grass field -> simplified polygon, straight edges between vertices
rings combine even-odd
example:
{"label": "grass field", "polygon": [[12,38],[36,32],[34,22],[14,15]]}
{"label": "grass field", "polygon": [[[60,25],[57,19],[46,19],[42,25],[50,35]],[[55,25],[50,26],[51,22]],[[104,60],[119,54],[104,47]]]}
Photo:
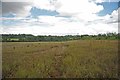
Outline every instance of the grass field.
{"label": "grass field", "polygon": [[3,45],[3,55],[2,53],[3,69],[3,78],[9,78],[7,77],[14,78],[52,78],[69,78],[73,77],[86,78],[114,78],[118,77],[117,74],[118,67],[117,63],[118,51],[118,41],[116,40],[79,40],[77,41],[57,42],[4,42]]}

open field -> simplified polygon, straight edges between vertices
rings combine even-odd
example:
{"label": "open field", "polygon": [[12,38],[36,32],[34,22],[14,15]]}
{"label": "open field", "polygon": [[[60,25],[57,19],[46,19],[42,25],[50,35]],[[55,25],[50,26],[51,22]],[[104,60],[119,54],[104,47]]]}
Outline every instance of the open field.
{"label": "open field", "polygon": [[69,78],[73,77],[86,78],[115,78],[117,77],[118,61],[117,63],[118,51],[118,41],[116,40],[77,40],[77,41],[57,42],[3,42],[3,52],[2,56],[3,64],[2,69],[3,67],[3,78],[9,77],[12,78],[12,77],[17,78],[48,78],[52,77],[57,78]]}

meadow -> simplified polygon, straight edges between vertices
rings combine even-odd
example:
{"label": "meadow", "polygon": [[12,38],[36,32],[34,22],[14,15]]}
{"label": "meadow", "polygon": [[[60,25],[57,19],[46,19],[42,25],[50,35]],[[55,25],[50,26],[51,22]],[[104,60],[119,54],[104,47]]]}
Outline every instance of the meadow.
{"label": "meadow", "polygon": [[2,77],[5,78],[117,78],[118,76],[118,41],[116,40],[74,40],[74,41],[54,42],[3,42],[2,57]]}

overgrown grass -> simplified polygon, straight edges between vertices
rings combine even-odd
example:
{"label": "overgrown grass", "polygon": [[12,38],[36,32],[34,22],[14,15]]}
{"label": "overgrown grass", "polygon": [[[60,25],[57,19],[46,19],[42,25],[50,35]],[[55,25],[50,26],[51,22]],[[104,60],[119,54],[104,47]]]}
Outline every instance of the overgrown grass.
{"label": "overgrown grass", "polygon": [[118,55],[118,41],[112,40],[111,41],[105,40],[77,40],[77,41],[57,42],[4,42],[3,45],[3,52],[2,56],[3,62],[3,78],[8,78],[6,77],[15,78],[52,78],[50,77],[59,78],[65,78],[65,77],[69,78],[73,77],[86,78],[114,78],[118,77],[117,73],[118,67],[117,59]]}

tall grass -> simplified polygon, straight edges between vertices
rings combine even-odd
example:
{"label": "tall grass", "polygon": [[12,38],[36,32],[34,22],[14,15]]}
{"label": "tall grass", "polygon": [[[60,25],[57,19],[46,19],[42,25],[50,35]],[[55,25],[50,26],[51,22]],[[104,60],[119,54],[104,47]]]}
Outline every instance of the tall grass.
{"label": "tall grass", "polygon": [[101,40],[79,40],[77,41],[57,42],[26,42],[28,43],[22,42],[4,42],[3,45],[3,53],[2,57],[3,61],[3,78],[9,78],[7,77],[14,78],[52,78],[50,77],[59,78],[69,78],[73,77],[86,78],[114,78],[118,77],[117,73],[118,67],[118,62],[117,64],[118,58],[118,41],[112,40],[113,41]]}

